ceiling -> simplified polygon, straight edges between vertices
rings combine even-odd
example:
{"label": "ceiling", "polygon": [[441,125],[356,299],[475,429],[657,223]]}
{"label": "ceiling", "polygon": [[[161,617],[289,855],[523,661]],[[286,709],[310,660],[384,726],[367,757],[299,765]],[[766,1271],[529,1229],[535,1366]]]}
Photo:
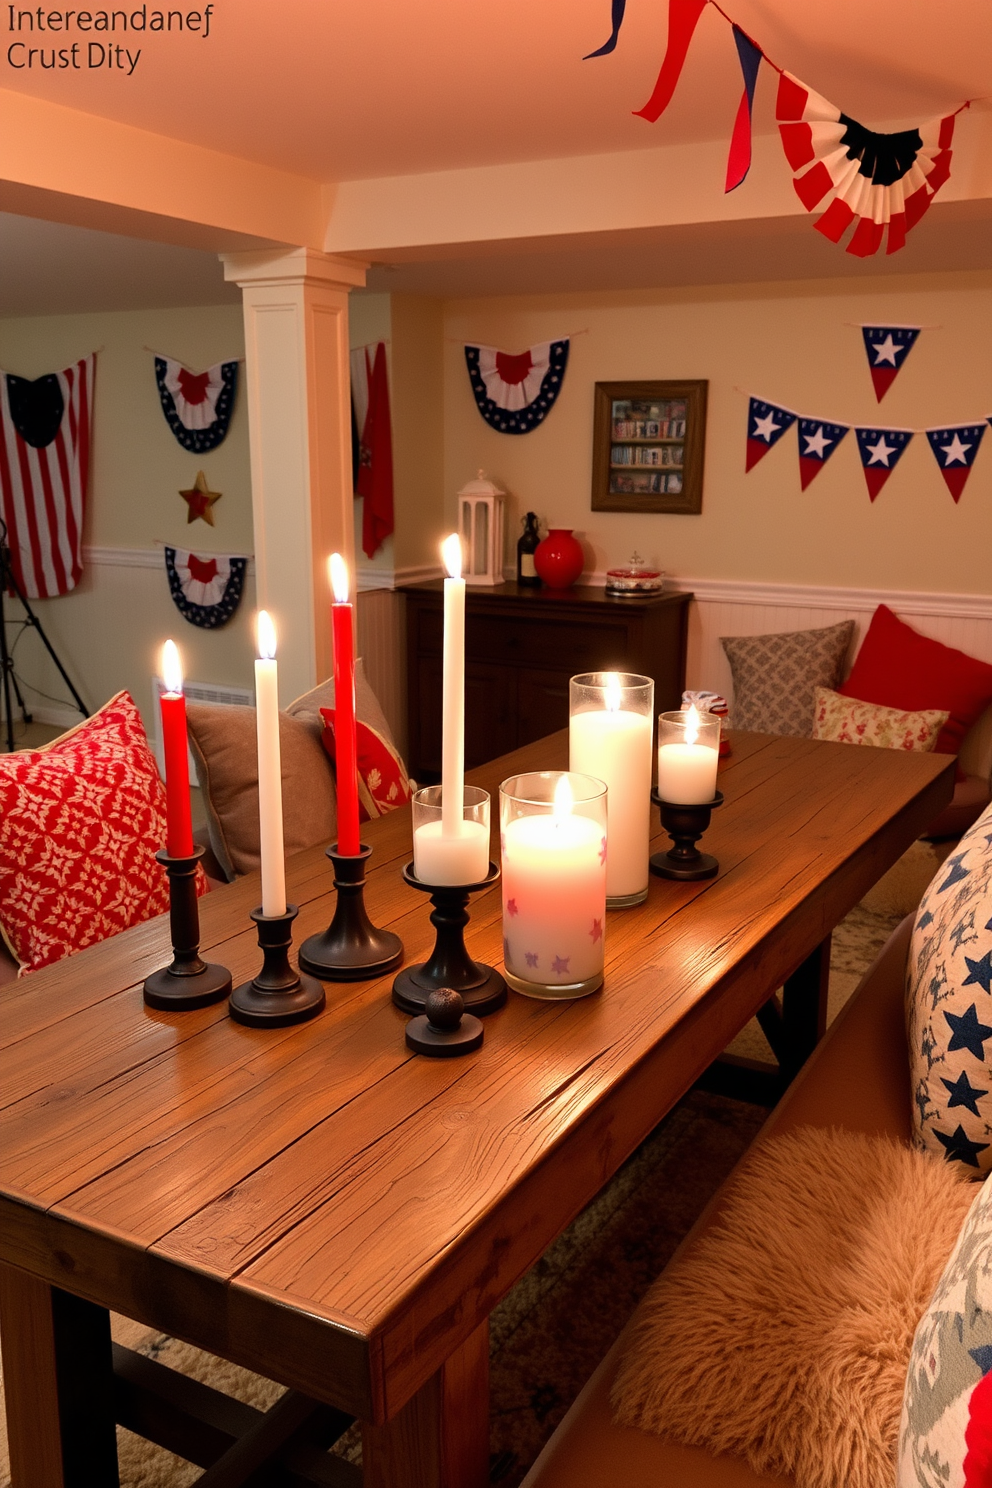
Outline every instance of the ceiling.
{"label": "ceiling", "polygon": [[[730,28],[711,5],[704,11],[675,102],[654,127],[632,114],[649,96],[666,43],[666,0],[629,0],[620,43],[611,57],[581,60],[609,34],[609,0],[307,0],[216,0],[210,35],[138,35],[120,38],[142,54],[132,76],[121,70],[48,71],[3,69],[2,86],[323,181],[359,179],[459,167],[608,152],[728,136],[742,85]],[[867,126],[929,117],[972,97],[992,95],[992,6],[981,0],[861,0],[724,0],[733,15],[771,57]],[[773,76],[767,68],[755,112],[758,130],[772,129]]]}

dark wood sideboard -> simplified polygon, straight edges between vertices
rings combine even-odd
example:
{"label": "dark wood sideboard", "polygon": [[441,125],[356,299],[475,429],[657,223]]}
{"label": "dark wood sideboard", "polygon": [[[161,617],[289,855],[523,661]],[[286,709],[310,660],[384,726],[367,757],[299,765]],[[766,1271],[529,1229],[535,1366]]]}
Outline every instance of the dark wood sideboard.
{"label": "dark wood sideboard", "polygon": [[[468,588],[466,606],[466,694],[465,765],[469,769],[568,725],[568,679],[577,673],[595,670],[626,670],[653,677],[657,711],[679,708],[685,677],[689,592],[615,598],[592,586],[562,590],[522,588],[509,581],[493,588]],[[405,587],[407,620],[408,766],[421,784],[439,778],[441,754],[442,579]]]}

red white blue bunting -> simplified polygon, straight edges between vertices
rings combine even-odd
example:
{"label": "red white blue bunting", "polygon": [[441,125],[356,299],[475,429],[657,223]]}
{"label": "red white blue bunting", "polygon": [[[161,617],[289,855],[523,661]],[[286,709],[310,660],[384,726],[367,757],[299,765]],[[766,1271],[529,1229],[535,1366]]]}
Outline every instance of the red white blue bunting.
{"label": "red white blue bunting", "polygon": [[827,462],[848,432],[850,426],[811,418],[799,417],[798,425],[800,481],[801,489],[805,490]]}
{"label": "red white blue bunting", "polygon": [[772,404],[752,396],[749,401],[745,471],[750,471],[769,451],[796,421],[797,415],[783,406]]}
{"label": "red white blue bunting", "polygon": [[903,429],[856,427],[855,431],[859,454],[870,499],[874,500],[898,463],[912,438],[914,431]]}
{"label": "red white blue bunting", "polygon": [[166,545],[164,549],[166,571],[172,598],[183,617],[192,625],[207,629],[217,629],[228,623],[241,602],[248,561],[247,556],[211,554],[199,556],[189,551]]}
{"label": "red white blue bunting", "polygon": [[511,354],[486,345],[465,344],[464,350],[471,386],[479,412],[487,423],[499,432],[519,435],[532,431],[545,419],[559,396],[568,360],[570,342],[568,337],[535,345],[520,354]]}
{"label": "red white blue bunting", "polygon": [[217,364],[196,374],[175,359],[154,355],[156,383],[164,416],[176,439],[184,449],[196,453],[208,452],[221,444],[227,434],[234,406],[237,385],[238,361],[234,360]]}
{"label": "red white blue bunting", "polygon": [[907,359],[920,333],[921,327],[897,326],[861,325],[863,339],[871,377],[877,400],[880,403]]}
{"label": "red white blue bunting", "polygon": [[[837,244],[852,229],[845,251],[862,258],[878,252],[884,239],[889,255],[904,246],[907,232],[918,222],[949,175],[954,119],[966,103],[953,113],[908,130],[887,134],[867,129],[768,58],[761,49],[714,0],[670,0],[667,50],[650,99],[636,114],[654,123],[672,101],[697,24],[706,5],[711,3],[732,29],[744,81],[728,155],[725,191],[733,190],[745,179],[750,162],[752,101],[759,66],[763,59],[780,74],[776,113],[786,157],[793,170],[795,188],[808,212],[823,208],[815,228]],[[601,57],[615,50],[624,17],[625,0],[612,0],[612,32],[606,43],[586,57]]]}
{"label": "red white blue bunting", "polygon": [[971,471],[989,420],[978,423],[925,430],[928,441],[944,480],[955,502],[958,502]]}

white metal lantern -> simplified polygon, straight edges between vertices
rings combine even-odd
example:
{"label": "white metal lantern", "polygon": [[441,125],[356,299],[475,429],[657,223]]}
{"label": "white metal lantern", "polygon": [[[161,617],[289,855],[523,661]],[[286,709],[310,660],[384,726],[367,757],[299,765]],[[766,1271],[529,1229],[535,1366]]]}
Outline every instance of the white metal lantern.
{"label": "white metal lantern", "polygon": [[468,585],[495,585],[503,582],[504,520],[504,494],[479,470],[476,479],[465,485],[459,493],[459,527],[463,549],[463,575]]}

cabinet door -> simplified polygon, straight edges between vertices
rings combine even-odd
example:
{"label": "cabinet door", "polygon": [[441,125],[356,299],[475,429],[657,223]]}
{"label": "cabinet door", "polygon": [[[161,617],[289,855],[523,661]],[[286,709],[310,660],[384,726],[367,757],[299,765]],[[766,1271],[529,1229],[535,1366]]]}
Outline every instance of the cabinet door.
{"label": "cabinet door", "polygon": [[569,694],[569,672],[521,668],[517,675],[517,727],[516,744],[519,747],[568,726]]}
{"label": "cabinet door", "polygon": [[465,767],[471,769],[513,749],[516,745],[516,687],[512,670],[506,667],[475,661],[467,661],[465,671]]}

